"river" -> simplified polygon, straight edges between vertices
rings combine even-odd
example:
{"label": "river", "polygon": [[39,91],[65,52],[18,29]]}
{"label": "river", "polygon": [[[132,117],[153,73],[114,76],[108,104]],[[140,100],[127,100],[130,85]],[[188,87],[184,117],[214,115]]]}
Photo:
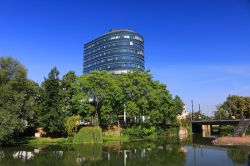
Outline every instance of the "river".
{"label": "river", "polygon": [[173,138],[165,138],[155,141],[142,141],[120,142],[113,142],[101,144],[72,145],[26,146],[8,147],[0,148],[0,165],[3,166],[56,166],[82,165],[93,166],[104,166],[108,165],[119,166],[162,166],[160,165],[169,166],[200,166],[198,165],[207,166],[219,166],[250,165],[250,148],[244,147],[219,147],[211,145],[211,138],[204,138],[199,135],[194,135],[184,139],[172,137]]}

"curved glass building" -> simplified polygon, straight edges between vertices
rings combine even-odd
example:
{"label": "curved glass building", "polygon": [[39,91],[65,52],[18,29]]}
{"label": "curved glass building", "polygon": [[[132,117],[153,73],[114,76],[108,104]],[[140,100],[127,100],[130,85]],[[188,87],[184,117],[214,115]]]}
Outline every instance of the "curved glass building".
{"label": "curved glass building", "polygon": [[137,70],[144,71],[144,40],[142,36],[135,32],[130,30],[110,30],[109,32],[89,42],[84,45],[84,66],[83,73],[86,74],[90,73],[95,70],[105,70],[113,72],[117,74],[127,72],[133,70]]}

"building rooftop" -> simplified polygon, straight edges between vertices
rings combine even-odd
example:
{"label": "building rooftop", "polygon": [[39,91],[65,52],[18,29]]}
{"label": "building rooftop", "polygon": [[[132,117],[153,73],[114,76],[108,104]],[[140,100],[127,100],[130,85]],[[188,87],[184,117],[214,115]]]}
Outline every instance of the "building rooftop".
{"label": "building rooftop", "polygon": [[108,33],[105,34],[117,32],[126,31],[135,33],[136,32],[128,29],[110,29]]}
{"label": "building rooftop", "polygon": [[142,38],[144,37],[142,36],[136,32],[128,29],[110,29],[108,32],[96,38],[91,41],[84,44],[86,46],[95,42],[101,38],[107,35],[118,32],[129,32],[134,33],[138,35]]}

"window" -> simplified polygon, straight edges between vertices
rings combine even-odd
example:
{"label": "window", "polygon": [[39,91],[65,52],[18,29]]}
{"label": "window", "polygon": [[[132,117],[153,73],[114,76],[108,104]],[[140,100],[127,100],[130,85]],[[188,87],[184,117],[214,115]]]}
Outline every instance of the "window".
{"label": "window", "polygon": [[134,42],[130,41],[130,45],[133,45],[133,43]]}
{"label": "window", "polygon": [[131,37],[128,35],[124,35],[124,39],[125,38],[129,39]]}
{"label": "window", "polygon": [[113,36],[112,35],[111,40],[118,39],[121,37],[119,36]]}

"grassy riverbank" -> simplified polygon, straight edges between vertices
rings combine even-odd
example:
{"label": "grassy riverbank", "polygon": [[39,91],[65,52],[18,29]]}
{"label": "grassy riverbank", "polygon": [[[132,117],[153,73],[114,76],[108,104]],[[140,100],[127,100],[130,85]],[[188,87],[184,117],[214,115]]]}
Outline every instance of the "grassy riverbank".
{"label": "grassy riverbank", "polygon": [[177,137],[179,136],[179,132],[178,128],[171,128],[164,130],[158,131],[150,129],[138,128],[128,128],[121,132],[121,136],[117,136],[111,134],[107,134],[107,132],[103,133],[100,127],[96,126],[97,127],[85,127],[78,131],[78,133],[71,137],[62,137],[58,138],[46,137],[37,138],[33,137],[25,137],[16,139],[13,143],[15,145],[51,145],[72,144],[97,143],[114,142],[118,141],[119,142],[124,142],[140,140],[155,140],[170,137]]}
{"label": "grassy riverbank", "polygon": [[50,145],[63,144],[72,144],[72,138],[56,138],[46,137],[40,138],[30,137],[26,137],[24,138],[20,138],[15,140],[13,144],[16,145],[44,145],[42,144],[46,145]]}
{"label": "grassy riverbank", "polygon": [[[15,140],[14,145],[47,145],[71,144],[75,144],[77,143],[73,143],[73,139],[72,137],[64,138],[58,138],[44,137],[40,138],[30,137],[25,137],[27,138],[22,138]],[[129,141],[129,138],[126,136],[103,136],[103,142],[107,142],[118,141],[124,142]]]}
{"label": "grassy riverbank", "polygon": [[[27,138],[20,138],[15,140],[14,145],[51,145],[68,144],[75,144],[73,141],[73,137],[61,138],[42,137],[41,138],[29,137],[25,137]],[[157,140],[158,138],[158,137],[150,137],[146,137],[142,139],[143,138],[128,138],[130,137],[126,135],[122,136],[113,136],[109,135],[111,136],[103,136],[102,138],[104,143],[107,142],[117,142],[115,141],[124,142],[140,140]],[[164,137],[162,136],[158,136],[162,139]],[[170,134],[170,136],[173,136],[173,134]]]}

